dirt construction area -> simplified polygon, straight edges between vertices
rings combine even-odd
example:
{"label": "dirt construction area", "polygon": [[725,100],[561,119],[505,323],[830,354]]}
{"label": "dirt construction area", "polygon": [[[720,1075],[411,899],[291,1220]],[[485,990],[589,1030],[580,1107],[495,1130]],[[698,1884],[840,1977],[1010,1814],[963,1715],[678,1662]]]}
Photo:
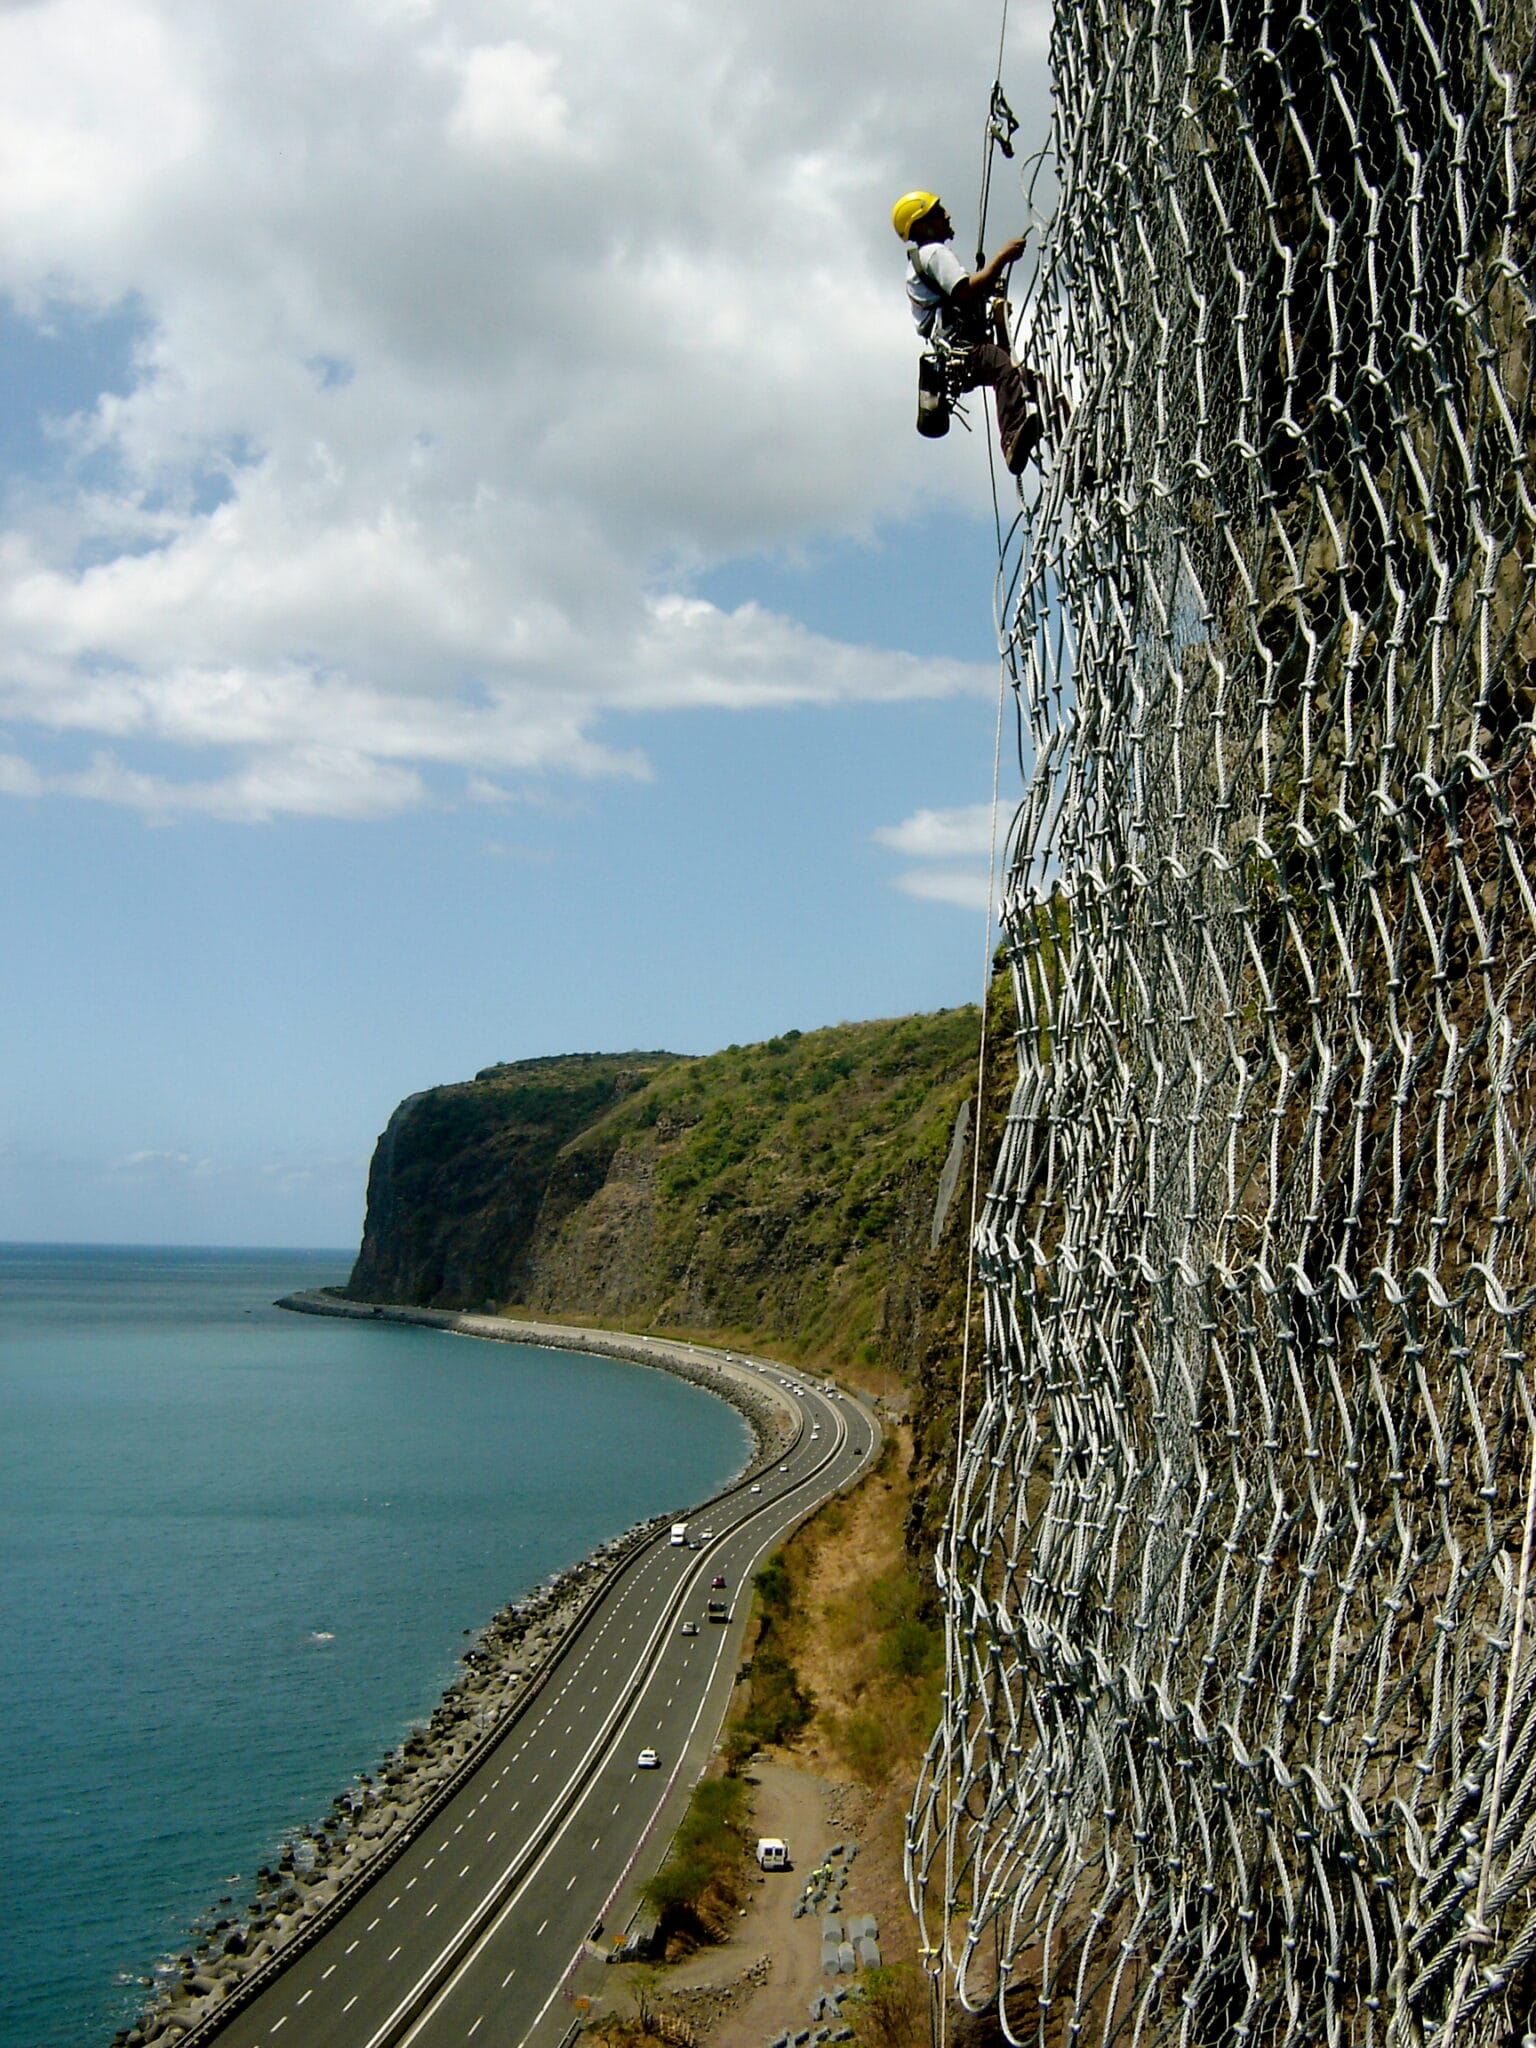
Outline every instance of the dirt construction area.
{"label": "dirt construction area", "polygon": [[[910,1914],[898,1910],[884,1856],[867,1852],[864,1835],[876,1804],[870,1793],[783,1763],[754,1763],[754,1833],[787,1841],[793,1862],[791,1870],[755,1874],[748,1902],[730,1939],[647,1975],[652,1999],[687,2023],[695,2038],[713,2048],[765,2048],[779,2036],[812,2028],[812,2003],[820,1994],[856,1988],[858,1975],[828,1974],[822,1967],[821,1912],[875,1915],[884,1961],[911,1954]],[[794,1912],[814,1871],[824,1865],[848,1870],[838,1904]],[[605,2012],[625,2013],[632,2003],[629,1968],[610,1970],[614,1983],[590,2018],[599,2021]],[[842,2018],[833,2010],[821,2023],[836,2029]]]}

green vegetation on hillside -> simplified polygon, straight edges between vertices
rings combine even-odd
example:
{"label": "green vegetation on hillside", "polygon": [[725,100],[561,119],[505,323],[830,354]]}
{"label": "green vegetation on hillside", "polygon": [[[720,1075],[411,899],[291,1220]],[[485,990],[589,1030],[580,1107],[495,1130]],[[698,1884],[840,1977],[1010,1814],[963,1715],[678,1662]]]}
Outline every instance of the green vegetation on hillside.
{"label": "green vegetation on hillside", "polygon": [[788,1620],[793,1608],[793,1586],[783,1553],[774,1551],[752,1580],[758,1603],[756,1639],[735,1709],[722,1737],[721,1749],[728,1771],[736,1772],[758,1748],[787,1743],[809,1722],[815,1710],[815,1697],[804,1687],[779,1638],[782,1625]]}
{"label": "green vegetation on hillside", "polygon": [[[773,1336],[796,1356],[872,1364],[893,1362],[894,1297],[927,1259],[934,1201],[958,1110],[974,1089],[978,1013],[965,1009],[786,1035],[667,1068],[570,1143],[551,1188],[557,1210],[565,1180],[585,1188],[614,1176],[614,1199],[567,1211],[540,1240],[530,1306],[553,1307],[558,1300],[729,1334]],[[626,1270],[604,1225],[607,1207],[634,1209],[636,1185],[646,1189],[643,1270]]]}
{"label": "green vegetation on hillside", "polygon": [[646,1903],[656,1915],[659,1941],[673,1957],[698,1943],[721,1938],[744,1894],[748,1852],[747,1831],[751,1811],[746,1786],[739,1778],[706,1778],[696,1786],[662,1867],[642,1891]]}

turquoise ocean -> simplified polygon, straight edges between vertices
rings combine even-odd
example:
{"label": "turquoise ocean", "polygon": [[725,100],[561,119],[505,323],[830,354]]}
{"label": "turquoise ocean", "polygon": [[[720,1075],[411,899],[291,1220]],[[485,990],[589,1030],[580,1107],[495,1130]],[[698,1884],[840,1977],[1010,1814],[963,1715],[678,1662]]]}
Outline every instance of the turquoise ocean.
{"label": "turquoise ocean", "polygon": [[8,1867],[0,1918],[0,2048],[101,2048],[136,2008],[157,1961],[186,1949],[189,1922],[227,1895],[238,1904],[291,1827],[322,1817],[332,1798],[431,1711],[471,1633],[499,1608],[641,1518],[698,1501],[732,1476],[750,1452],[742,1418],[711,1395],[645,1367],[396,1326],[322,1320],[275,1310],[276,1295],[346,1279],[349,1253],[0,1246],[0,1802]]}

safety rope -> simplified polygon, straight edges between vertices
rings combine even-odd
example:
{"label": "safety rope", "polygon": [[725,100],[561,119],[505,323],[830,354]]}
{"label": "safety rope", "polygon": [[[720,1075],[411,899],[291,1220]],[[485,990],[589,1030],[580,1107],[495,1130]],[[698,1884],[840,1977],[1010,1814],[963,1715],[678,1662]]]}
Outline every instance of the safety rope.
{"label": "safety rope", "polygon": [[[998,617],[999,651],[987,865],[987,900],[984,922],[970,1195],[968,1209],[964,1303],[954,1437],[955,1455],[954,1488],[959,1488],[960,1452],[968,1427],[978,1228],[980,1218],[984,1135],[987,1123],[989,1031],[997,917],[998,832],[1004,704],[1011,672],[1006,634]],[[1002,82],[1009,0],[1002,0],[998,52],[988,107],[979,195],[976,269],[986,263],[985,242],[993,160],[998,149],[1012,158],[1011,136],[1017,125],[1003,95]],[[952,1841],[946,1845],[942,1936],[935,1948],[924,1952],[939,1965],[930,1971],[930,2034],[935,2048],[948,2048],[948,1977],[956,1883]],[[993,433],[986,438],[995,539],[1000,560],[1004,543]],[[946,1578],[953,1581],[959,1563],[951,1547],[945,1556]],[[958,1528],[957,1494],[953,1489],[947,1531]],[[983,389],[983,409],[995,429],[995,407]]]}

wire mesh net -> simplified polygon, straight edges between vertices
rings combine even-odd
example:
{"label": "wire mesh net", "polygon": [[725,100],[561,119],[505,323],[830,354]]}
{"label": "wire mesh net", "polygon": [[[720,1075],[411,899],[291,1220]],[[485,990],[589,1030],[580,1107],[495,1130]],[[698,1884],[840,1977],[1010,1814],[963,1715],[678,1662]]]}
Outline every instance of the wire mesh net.
{"label": "wire mesh net", "polygon": [[1003,936],[1018,1000],[1018,1082],[976,1245],[986,1295],[987,1353],[963,1418],[954,1504],[938,1562],[950,1642],[945,1712],[911,1810],[908,1875],[933,1967],[1018,2042],[1517,2043],[1536,2022],[1536,1386],[1529,1355],[1536,1284],[1536,619],[1531,453],[1532,0],[1368,1],[1060,0],[1053,34],[1055,206],[1018,326],[1017,351],[1043,378],[1050,454],[1004,553],[1002,614],[1029,768],[1010,847]]}

